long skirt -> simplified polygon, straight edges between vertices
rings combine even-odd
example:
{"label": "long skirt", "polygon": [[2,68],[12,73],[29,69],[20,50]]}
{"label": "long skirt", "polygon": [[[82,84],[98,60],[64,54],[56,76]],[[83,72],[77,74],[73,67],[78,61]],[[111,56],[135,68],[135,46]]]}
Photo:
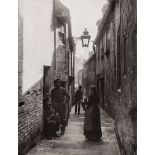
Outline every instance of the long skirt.
{"label": "long skirt", "polygon": [[47,122],[47,132],[46,130],[47,134],[47,137],[55,137],[56,135],[56,131],[58,131],[59,127],[59,122],[58,122],[54,120],[53,121]]}
{"label": "long skirt", "polygon": [[102,136],[101,124],[100,119],[100,111],[98,106],[92,106],[90,107],[86,110],[84,124],[84,133],[85,137],[89,140],[95,140],[93,141],[99,140],[100,140],[100,139]]}
{"label": "long skirt", "polygon": [[54,108],[56,111],[57,112],[58,112],[60,119],[60,121],[62,126],[61,130],[62,128],[62,131],[65,131],[66,121],[66,109],[65,104],[62,103],[64,102],[60,103],[62,102],[58,103],[55,103]]}

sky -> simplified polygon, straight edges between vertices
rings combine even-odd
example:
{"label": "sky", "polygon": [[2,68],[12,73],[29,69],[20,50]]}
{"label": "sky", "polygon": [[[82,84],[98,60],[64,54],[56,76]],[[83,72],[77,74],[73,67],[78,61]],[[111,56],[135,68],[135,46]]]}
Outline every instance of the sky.
{"label": "sky", "polygon": [[75,61],[75,81],[78,81],[78,72],[81,68],[82,70],[84,60],[87,60],[89,57],[89,52],[92,51],[92,42],[95,38],[97,33],[97,28],[96,24],[97,20],[101,18],[102,16],[102,11],[101,11],[104,4],[108,3],[107,2],[106,0],[61,0],[70,10],[72,26],[72,31],[73,37],[80,37],[82,34],[85,28],[87,28],[88,31],[91,36],[89,48],[82,48],[82,45],[81,40],[78,40],[76,46],[76,57],[81,58],[79,59],[75,59],[78,61]]}
{"label": "sky", "polygon": [[[28,89],[43,76],[43,65],[50,65],[51,63],[53,48],[53,33],[50,29],[52,10],[52,0],[19,0],[23,2],[22,3],[21,11],[22,9],[24,27],[23,30],[23,41],[24,39],[23,46],[24,53],[23,76],[23,93]],[[101,9],[106,2],[106,0],[62,0],[60,1],[70,9],[72,26],[72,33],[74,37],[80,37],[86,27],[91,37],[92,42],[95,38],[97,32],[96,21],[102,17],[102,13]],[[89,48],[82,48],[82,44],[80,40],[76,43],[76,56],[87,60],[89,52],[92,50],[92,46],[91,42]]]}
{"label": "sky", "polygon": [[[103,6],[107,1],[105,0],[61,0],[61,2],[67,6],[70,9],[72,26],[72,32],[74,37],[78,37],[81,36],[86,27],[89,32],[89,33],[91,36],[91,40],[92,42],[95,38],[97,32],[97,28],[96,24],[97,20],[101,18],[102,16],[102,12],[101,10]],[[89,58],[88,57],[89,51],[92,51],[92,43],[90,43],[89,49],[87,48],[82,48],[81,41],[79,40],[76,45],[76,56],[78,57],[82,57],[85,59]]]}

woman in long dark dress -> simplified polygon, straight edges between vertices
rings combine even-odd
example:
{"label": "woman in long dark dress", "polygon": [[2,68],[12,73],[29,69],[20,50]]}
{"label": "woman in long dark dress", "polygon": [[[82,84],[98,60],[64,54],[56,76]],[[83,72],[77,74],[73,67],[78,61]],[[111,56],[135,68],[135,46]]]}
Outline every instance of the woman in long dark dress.
{"label": "woman in long dark dress", "polygon": [[96,92],[96,88],[95,86],[91,86],[90,89],[90,96],[89,96],[86,110],[85,114],[84,127],[84,134],[86,138],[86,139],[94,141],[100,141],[102,136],[101,124],[100,119],[100,111],[98,106],[99,102],[99,98]]}

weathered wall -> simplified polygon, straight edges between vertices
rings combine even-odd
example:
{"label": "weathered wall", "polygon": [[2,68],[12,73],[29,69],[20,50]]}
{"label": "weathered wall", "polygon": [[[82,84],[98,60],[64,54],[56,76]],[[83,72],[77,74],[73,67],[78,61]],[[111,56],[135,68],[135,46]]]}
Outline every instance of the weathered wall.
{"label": "weathered wall", "polygon": [[[66,103],[66,114],[67,118],[69,117],[69,113],[71,108],[71,104],[73,100],[74,90],[74,85],[72,71],[73,73],[73,66],[71,66],[71,56],[74,49],[73,50],[72,31],[71,27],[70,14],[68,8],[67,8],[62,4],[60,4],[61,8],[57,9],[60,10],[57,12],[61,13],[61,16],[65,16],[63,15],[66,14],[66,17],[62,18],[56,17],[57,21],[56,24],[57,26],[55,30],[56,48],[54,52],[53,51],[53,56],[51,66],[51,75],[52,75],[51,79],[52,83],[51,84],[51,88],[55,87],[54,86],[53,82],[56,78],[60,78],[63,82],[66,85],[62,86],[65,87],[70,97],[70,101],[67,105]],[[73,80],[70,80],[71,79]]]}
{"label": "weathered wall", "polygon": [[[114,64],[116,60],[113,60],[117,58],[115,57],[114,42],[114,28],[113,17],[112,15],[111,20],[107,25],[105,33],[105,37],[106,36],[103,44],[104,48],[103,68],[102,73],[103,71],[104,81],[104,89],[103,87],[104,95],[104,100],[102,102],[103,107],[109,112],[112,117],[114,117],[115,113],[114,103],[115,101],[115,97],[114,95],[116,91],[116,80],[115,69]],[[110,52],[108,53],[106,55],[106,52]]]}
{"label": "weathered wall", "polygon": [[[103,93],[104,99],[103,106],[115,120],[115,130],[120,149],[122,155],[136,155],[136,150],[137,142],[136,144],[137,125],[136,127],[137,122],[136,118],[137,104],[137,46],[136,48],[137,40],[137,22],[136,15],[137,6],[135,0],[117,0],[113,2],[113,8],[109,14],[105,24],[102,32],[102,36],[97,42],[97,74],[102,74],[104,83],[104,89]],[[101,53],[105,53],[103,57]]]}
{"label": "weathered wall", "polygon": [[23,27],[23,87],[23,93],[25,93],[32,86],[41,78],[42,78],[43,72],[43,65],[51,65],[51,62],[54,45],[53,42],[54,41],[53,36],[53,31],[51,31],[50,26],[52,21],[51,20],[53,8],[53,0],[19,0],[19,2],[21,2],[22,7],[20,6],[21,11],[22,9]]}
{"label": "weathered wall", "polygon": [[117,101],[115,107],[116,114],[115,117],[115,128],[117,137],[120,143],[120,148],[122,155],[132,155],[136,154],[136,129],[137,129],[136,124],[136,120],[137,98],[137,45],[137,21],[136,16],[137,18],[136,9],[137,11],[136,4],[136,0],[119,0],[120,4],[118,2],[116,6],[120,5],[120,37],[120,47],[121,48],[116,51],[120,50],[121,61],[120,65],[121,69],[121,92],[117,94]]}
{"label": "weathered wall", "polygon": [[[72,33],[70,17],[69,12],[68,10],[68,16],[67,21],[65,21],[62,19],[57,20],[58,25],[60,25],[61,26],[57,27],[55,31],[56,35],[56,51],[53,52],[51,67],[52,79],[50,80],[54,81],[54,79],[59,78],[66,83],[66,88],[70,94],[70,97],[73,91],[73,81],[71,84],[69,76],[70,77],[74,75],[72,75],[73,71],[73,60],[71,61],[71,56],[73,53],[73,48]],[[51,86],[53,87],[53,81]],[[71,65],[72,62],[72,67]],[[73,55],[72,58],[73,59]]]}
{"label": "weathered wall", "polygon": [[95,55],[92,55],[86,62],[83,67],[82,74],[83,79],[82,82],[82,86],[83,84],[85,94],[84,94],[87,98],[89,95],[89,87],[94,84],[95,84]]}
{"label": "weathered wall", "polygon": [[83,77],[82,73],[83,71],[81,70],[83,69],[79,70],[78,75],[78,84],[79,86],[82,85],[82,75]]}
{"label": "weathered wall", "polygon": [[26,154],[29,149],[33,146],[40,140],[42,136],[43,124],[43,107],[42,84],[42,80],[38,82],[30,89],[23,95],[23,102],[21,103],[20,104],[18,108],[18,149],[19,155],[23,155]]}
{"label": "weathered wall", "polygon": [[[51,0],[19,0],[23,3],[18,7],[23,11],[23,16],[19,16],[19,72],[24,74],[19,74],[19,92],[21,92],[21,86],[23,89],[24,96],[20,93],[19,97],[18,120],[18,134],[19,154],[26,154],[26,152],[42,138],[43,132],[43,92],[42,87],[43,85],[42,80],[38,82],[38,79],[42,78],[43,72],[43,65],[51,66],[52,74],[52,78],[47,80],[53,81],[57,77],[61,78],[62,80],[67,81],[68,79],[68,46],[66,38],[68,38],[68,34],[72,32],[67,32],[69,28],[65,25],[57,30],[57,51],[53,52],[53,43],[54,39],[53,31],[51,31],[52,22],[52,18],[51,20],[53,8]],[[53,59],[51,63],[52,55],[53,53]],[[60,13],[62,13],[62,9],[60,9]],[[71,25],[69,30],[71,31]],[[22,57],[24,55],[22,62]],[[24,50],[24,54],[22,53]],[[55,69],[57,66],[57,70]],[[51,86],[49,83],[49,87]],[[22,69],[23,64],[23,71]]]}
{"label": "weathered wall", "polygon": [[[68,44],[69,44],[67,36],[68,36],[67,31],[68,33],[67,28],[68,28],[67,24],[62,25],[59,29],[58,27],[56,30],[56,51],[53,52],[53,57],[51,67],[52,77],[52,81],[54,81],[54,79],[59,78],[64,81],[68,82],[69,65],[68,62],[69,64],[69,51],[68,47],[69,48]],[[53,87],[53,82],[52,85]]]}
{"label": "weathered wall", "polygon": [[20,9],[21,4],[19,2],[19,6],[18,19],[18,92],[19,96],[22,95],[22,91],[23,77],[22,79],[23,73],[23,20],[21,8]]}
{"label": "weathered wall", "polygon": [[66,46],[60,46],[58,47],[56,53],[57,51],[57,57],[56,62],[57,60],[56,64],[57,68],[56,67],[57,74],[55,75],[64,81],[68,81],[68,53],[66,48],[64,47]]}

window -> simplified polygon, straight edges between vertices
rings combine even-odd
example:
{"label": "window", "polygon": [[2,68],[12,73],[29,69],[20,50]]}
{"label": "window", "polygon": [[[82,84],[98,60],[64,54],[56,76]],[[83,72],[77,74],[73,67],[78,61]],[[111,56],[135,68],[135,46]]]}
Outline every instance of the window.
{"label": "window", "polygon": [[57,33],[59,34],[59,37],[63,44],[65,44],[65,34],[61,32]]}

